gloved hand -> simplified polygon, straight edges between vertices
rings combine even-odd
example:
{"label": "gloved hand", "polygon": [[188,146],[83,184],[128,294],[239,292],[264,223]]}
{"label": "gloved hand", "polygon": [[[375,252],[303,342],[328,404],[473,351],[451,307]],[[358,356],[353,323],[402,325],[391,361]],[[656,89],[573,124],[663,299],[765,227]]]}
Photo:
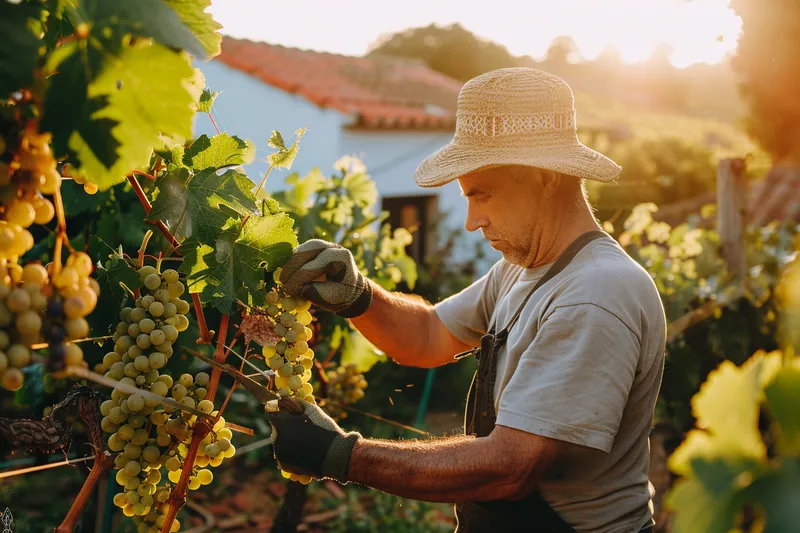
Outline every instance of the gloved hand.
{"label": "gloved hand", "polygon": [[311,403],[299,400],[304,409],[302,414],[293,414],[285,410],[267,413],[273,428],[273,449],[275,457],[282,470],[301,475],[309,475],[315,478],[331,478],[346,483],[351,453],[356,442],[362,436],[356,432],[346,432],[319,407]]}
{"label": "gloved hand", "polygon": [[[372,302],[372,288],[370,283],[360,272],[350,251],[339,245],[314,238],[302,244],[295,249],[292,256],[282,269],[279,279],[289,294],[308,300],[324,309],[331,311],[345,318],[353,318],[366,312]],[[324,281],[318,281],[324,276]]]}

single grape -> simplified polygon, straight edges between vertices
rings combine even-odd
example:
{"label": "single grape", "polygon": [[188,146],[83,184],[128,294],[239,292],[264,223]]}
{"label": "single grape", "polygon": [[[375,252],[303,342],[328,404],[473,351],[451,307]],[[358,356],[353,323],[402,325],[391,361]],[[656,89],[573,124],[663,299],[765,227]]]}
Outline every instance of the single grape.
{"label": "single grape", "polygon": [[[144,279],[144,284],[147,288],[151,290],[155,290],[159,288],[162,282],[161,277],[154,272],[147,275]],[[141,268],[140,271],[141,274]]]}
{"label": "single grape", "polygon": [[142,355],[137,357],[136,357],[133,363],[135,368],[141,372],[147,372],[150,367],[149,360],[147,356]]}
{"label": "single grape", "polygon": [[202,469],[197,473],[197,478],[202,485],[207,485],[211,483],[213,479],[213,475],[211,471],[207,469]]}
{"label": "single grape", "polygon": [[142,453],[142,448],[139,446],[129,441],[125,446],[123,450],[123,454],[127,457],[132,460],[138,459]]}
{"label": "single grape", "polygon": [[279,355],[275,355],[268,360],[268,364],[271,370],[278,370],[283,366],[284,362],[283,357]]}
{"label": "single grape", "polygon": [[175,400],[180,401],[185,397],[187,392],[186,387],[182,383],[178,383],[172,387],[172,396]]}
{"label": "single grape", "polygon": [[185,286],[179,281],[168,284],[168,291],[171,298],[177,298],[181,296],[185,291]]}
{"label": "single grape", "polygon": [[188,387],[192,386],[194,381],[193,377],[189,374],[185,373],[180,376],[179,382],[183,385],[183,386],[188,388]]}
{"label": "single grape", "polygon": [[[141,307],[137,307],[131,311],[129,316],[130,322],[135,323],[133,322],[139,323],[145,318],[147,311]],[[141,329],[141,323],[140,326]]]}
{"label": "single grape", "polygon": [[164,311],[164,306],[161,302],[155,301],[149,306],[148,311],[151,315],[155,317],[159,317],[163,315]]}
{"label": "single grape", "polygon": [[294,366],[289,363],[284,363],[278,370],[278,375],[281,377],[287,377],[292,375],[293,373],[293,367]]}
{"label": "single grape", "polygon": [[311,323],[312,319],[312,315],[306,310],[297,313],[296,320],[305,326],[306,326]]}
{"label": "single grape", "polygon": [[127,401],[127,405],[129,409],[133,412],[137,412],[141,410],[144,406],[144,400],[142,396],[138,394],[134,394],[129,397]]}
{"label": "single grape", "polygon": [[165,334],[162,330],[158,329],[154,329],[149,335],[150,337],[150,341],[152,345],[157,346],[165,342],[166,338]]}
{"label": "single grape", "polygon": [[278,323],[277,325],[276,323],[273,329],[276,335],[280,337],[284,337],[285,336],[287,332],[287,328],[282,325],[282,324]]}
{"label": "single grape", "polygon": [[281,305],[285,311],[289,312],[293,311],[296,307],[296,302],[294,298],[290,297],[286,297],[280,300]]}
{"label": "single grape", "polygon": [[137,346],[143,350],[149,348],[151,345],[150,337],[149,334],[143,333],[136,338],[136,342]]}
{"label": "single grape", "polygon": [[195,399],[199,401],[204,399],[206,397],[207,393],[207,389],[203,387],[199,387],[195,389],[194,394]]}
{"label": "single grape", "polygon": [[214,410],[214,406],[212,401],[206,400],[201,400],[197,405],[197,409],[202,412],[206,414],[210,413]]}
{"label": "single grape", "polygon": [[31,304],[31,299],[28,292],[21,288],[18,288],[11,291],[6,300],[6,305],[11,312],[16,313],[22,313],[28,310]]}
{"label": "single grape", "polygon": [[155,328],[156,324],[152,319],[148,318],[143,318],[138,324],[139,330],[143,333],[148,334],[152,332]]}
{"label": "single grape", "polygon": [[67,343],[65,347],[66,352],[64,361],[67,366],[76,366],[80,365],[83,361],[83,353],[80,347],[75,344]]}
{"label": "single grape", "polygon": [[83,318],[72,318],[64,321],[64,328],[67,335],[67,339],[72,340],[84,338],[88,336],[89,330],[88,322]]}

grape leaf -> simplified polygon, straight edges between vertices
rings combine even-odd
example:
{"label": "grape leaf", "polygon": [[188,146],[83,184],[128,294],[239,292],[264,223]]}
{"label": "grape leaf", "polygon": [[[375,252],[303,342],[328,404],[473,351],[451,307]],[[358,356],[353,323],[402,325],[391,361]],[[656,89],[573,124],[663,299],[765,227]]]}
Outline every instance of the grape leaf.
{"label": "grape leaf", "polygon": [[23,88],[29,87],[33,82],[33,74],[36,64],[40,43],[38,38],[29,25],[29,21],[39,19],[41,15],[41,8],[31,5],[17,5],[6,2],[0,2],[0,33],[3,37],[0,41],[0,99],[4,99],[10,92]]}
{"label": "grape leaf", "polygon": [[353,364],[358,368],[359,372],[366,373],[378,362],[386,360],[385,354],[377,348],[358,332],[351,330],[347,332],[344,332],[341,353],[340,365]]}
{"label": "grape leaf", "polygon": [[284,140],[279,131],[274,129],[268,141],[268,145],[279,150],[277,152],[269,155],[267,158],[268,163],[273,167],[290,169],[297,154],[299,143],[306,131],[306,128],[295,130],[296,141],[291,146],[287,148]]}
{"label": "grape leaf", "polygon": [[665,507],[676,511],[672,525],[672,533],[695,533],[701,531],[705,533],[729,533],[734,527],[735,521],[744,501],[742,490],[746,485],[746,480],[753,478],[754,473],[758,472],[758,463],[753,460],[743,459],[733,460],[715,459],[711,460],[695,459],[692,465],[695,476],[678,480],[665,498]]}
{"label": "grape leaf", "polygon": [[223,27],[206,10],[211,4],[211,0],[164,0],[166,4],[174,10],[180,19],[195,35],[209,57],[213,57],[219,54],[221,50],[221,35],[217,31]]}
{"label": "grape leaf", "polygon": [[226,133],[222,133],[210,138],[204,134],[197,138],[185,152],[183,156],[183,164],[196,170],[203,170],[207,168],[219,169],[226,167],[247,164],[253,160],[253,148],[250,143],[235,136],[231,136]]}
{"label": "grape leaf", "polygon": [[150,156],[152,147],[159,145],[161,134],[186,137],[190,135],[194,114],[192,97],[184,85],[194,74],[186,58],[162,46],[161,45],[126,47],[116,60],[109,63],[85,89],[90,73],[102,63],[93,47],[83,51],[74,48],[57,66],[57,71],[47,95],[42,128],[54,132],[54,149],[59,156],[68,150],[74,155],[75,172],[104,189],[123,181],[130,170],[144,165]]}
{"label": "grape leaf", "polygon": [[779,449],[782,455],[800,456],[800,413],[797,408],[800,404],[800,366],[796,362],[794,366],[786,366],[779,371],[774,381],[765,388],[765,392],[768,406],[780,429],[778,440]]}
{"label": "grape leaf", "polygon": [[[213,247],[194,238],[186,240],[181,249],[186,251],[180,271],[187,275],[187,287],[190,293],[201,293],[201,299],[224,313],[232,313],[237,298],[248,304],[262,305],[264,301],[264,271],[273,271],[286,262],[298,243],[292,227],[292,219],[283,213],[266,216],[250,216],[238,234],[227,231],[218,236]],[[236,219],[230,219],[227,228],[241,223]]]}
{"label": "grape leaf", "polygon": [[726,361],[708,375],[708,379],[692,399],[692,409],[699,429],[690,430],[686,439],[675,451],[668,461],[669,468],[679,474],[686,475],[690,473],[693,460],[700,457],[706,458],[741,457],[760,459],[766,457],[766,449],[757,425],[763,384],[774,375],[780,364],[780,356],[776,354],[765,356],[762,352],[752,357],[740,367],[736,367],[731,361]]}
{"label": "grape leaf", "polygon": [[[166,46],[185,50],[194,56],[205,60],[208,56],[206,49],[199,39],[182,21],[179,13],[160,0],[84,0],[79,4],[77,15],[84,22],[90,23],[92,36],[103,42],[107,42],[107,31],[111,29],[111,35],[118,37],[129,35],[149,37]],[[184,17],[191,18],[187,15],[196,10],[187,8],[182,10]],[[201,13],[206,7],[202,6]]]}
{"label": "grape leaf", "polygon": [[765,518],[762,533],[783,533],[797,530],[797,525],[800,521],[800,510],[797,505],[800,500],[800,458],[796,457],[784,457],[770,470],[753,481],[751,485],[745,489],[744,494],[748,501],[755,503],[760,506]]}
{"label": "grape leaf", "polygon": [[219,94],[218,90],[213,92],[206,88],[203,91],[197,106],[197,111],[204,113],[210,113],[212,107],[215,100]]}
{"label": "grape leaf", "polygon": [[216,239],[229,216],[221,210],[220,205],[242,215],[248,215],[256,210],[255,200],[251,192],[252,183],[247,176],[234,170],[229,170],[219,176],[213,167],[193,175],[187,168],[180,168],[167,174],[158,181],[158,195],[153,203],[152,209],[148,216],[148,220],[162,220],[179,241],[192,236],[198,237],[201,242],[210,243]]}
{"label": "grape leaf", "polygon": [[342,181],[342,186],[345,190],[348,197],[354,201],[357,206],[364,208],[371,206],[377,202],[378,195],[375,183],[366,173],[350,173],[345,176]]}

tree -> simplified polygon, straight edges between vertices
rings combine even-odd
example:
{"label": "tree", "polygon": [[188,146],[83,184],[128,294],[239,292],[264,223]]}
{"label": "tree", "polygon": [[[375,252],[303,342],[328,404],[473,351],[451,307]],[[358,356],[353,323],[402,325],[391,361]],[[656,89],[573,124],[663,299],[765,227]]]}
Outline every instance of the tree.
{"label": "tree", "polygon": [[800,5],[794,0],[731,0],[730,5],[743,20],[743,28],[733,66],[743,77],[742,92],[750,107],[748,126],[750,133],[778,160],[800,161],[800,76],[800,42],[797,37],[800,20]]}
{"label": "tree", "polygon": [[517,61],[504,46],[478,37],[458,24],[445,27],[432,24],[425,27],[413,28],[397,33],[384,36],[371,46],[369,55],[395,56],[423,60],[430,68],[462,81],[466,81],[476,76],[497,68],[517,66]]}
{"label": "tree", "polygon": [[580,52],[572,36],[562,35],[554,38],[546,53],[546,62],[553,63],[559,65],[572,64],[577,62],[580,58]]}

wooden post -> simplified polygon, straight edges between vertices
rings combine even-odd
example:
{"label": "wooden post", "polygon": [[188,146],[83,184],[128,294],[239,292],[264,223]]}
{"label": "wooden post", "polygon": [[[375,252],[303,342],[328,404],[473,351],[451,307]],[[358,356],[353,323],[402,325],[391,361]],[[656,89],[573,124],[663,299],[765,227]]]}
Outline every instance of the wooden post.
{"label": "wooden post", "polygon": [[720,160],[718,164],[717,183],[717,228],[720,237],[722,256],[744,291],[747,269],[745,247],[744,243],[747,214],[748,190],[745,174],[745,160],[740,158]]}

